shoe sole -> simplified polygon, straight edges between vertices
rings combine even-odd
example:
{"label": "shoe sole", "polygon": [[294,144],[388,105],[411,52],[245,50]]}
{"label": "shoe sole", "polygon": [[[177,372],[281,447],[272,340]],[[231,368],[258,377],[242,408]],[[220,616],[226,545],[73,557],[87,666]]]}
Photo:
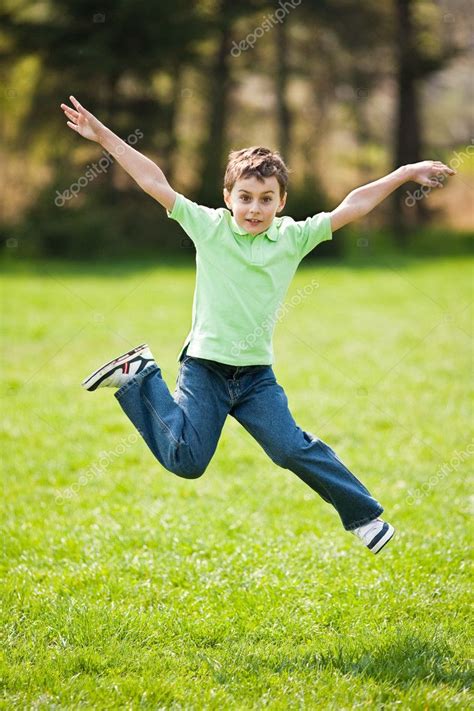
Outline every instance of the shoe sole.
{"label": "shoe sole", "polygon": [[387,523],[388,528],[383,536],[373,547],[369,549],[372,553],[376,554],[380,552],[389,541],[391,540],[395,533],[395,529],[391,525]]}
{"label": "shoe sole", "polygon": [[83,388],[89,391],[94,391],[98,386],[108,371],[126,362],[147,348],[148,348],[148,344],[143,344],[110,361],[102,366],[85,379],[81,384]]}

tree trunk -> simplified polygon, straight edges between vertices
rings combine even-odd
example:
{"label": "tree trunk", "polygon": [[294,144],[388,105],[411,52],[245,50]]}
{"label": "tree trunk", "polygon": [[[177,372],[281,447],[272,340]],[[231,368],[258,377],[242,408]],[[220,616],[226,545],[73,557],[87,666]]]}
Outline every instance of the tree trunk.
{"label": "tree trunk", "polygon": [[[419,108],[419,91],[418,87],[419,69],[419,59],[412,13],[413,9],[413,0],[395,0],[396,18],[396,40],[398,51],[397,84],[398,98],[396,124],[394,168],[421,160],[422,141]],[[406,242],[407,231],[421,222],[427,215],[427,210],[422,200],[406,202],[407,191],[413,192],[417,187],[413,184],[407,184],[396,191],[393,197],[393,224],[395,228],[395,239],[402,247]]]}
{"label": "tree trunk", "polygon": [[172,79],[173,77],[172,94],[170,102],[165,109],[165,125],[164,132],[166,137],[162,155],[162,168],[171,185],[174,181],[174,160],[176,156],[177,144],[177,138],[176,121],[179,108],[182,84],[182,67],[179,61],[175,60],[173,64]]}
{"label": "tree trunk", "polygon": [[203,148],[204,162],[201,173],[203,181],[198,192],[198,201],[211,206],[218,206],[222,204],[222,190],[224,163],[224,156],[228,110],[228,101],[230,89],[230,67],[231,33],[232,25],[231,16],[232,4],[231,0],[223,0],[221,11],[220,34],[214,64],[212,68],[209,83],[209,128],[208,135]]}
{"label": "tree trunk", "polygon": [[277,60],[276,87],[277,118],[278,124],[278,140],[279,150],[284,160],[289,160],[291,144],[291,116],[286,97],[289,71],[287,59],[288,53],[288,42],[286,22],[282,22],[277,25],[275,35]]}

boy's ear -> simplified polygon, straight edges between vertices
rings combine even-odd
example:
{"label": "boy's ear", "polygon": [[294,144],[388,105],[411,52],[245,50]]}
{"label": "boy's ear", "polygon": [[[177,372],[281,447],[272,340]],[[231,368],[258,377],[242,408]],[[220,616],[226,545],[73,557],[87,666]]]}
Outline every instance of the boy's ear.
{"label": "boy's ear", "polygon": [[231,209],[230,194],[230,193],[225,187],[223,190],[224,201],[228,208]]}
{"label": "boy's ear", "polygon": [[285,192],[284,196],[281,198],[279,206],[277,210],[277,212],[281,212],[285,206],[286,204],[287,196],[287,192]]}

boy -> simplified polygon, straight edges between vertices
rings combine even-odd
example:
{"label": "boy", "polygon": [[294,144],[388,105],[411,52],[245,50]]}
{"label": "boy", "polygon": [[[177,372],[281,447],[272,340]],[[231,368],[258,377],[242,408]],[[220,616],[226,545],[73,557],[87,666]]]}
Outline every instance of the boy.
{"label": "boy", "polygon": [[75,110],[61,103],[69,127],[86,138],[100,143],[148,194],[166,208],[169,217],[178,221],[196,245],[197,274],[191,329],[179,355],[180,368],[175,391],[172,396],[146,343],[102,366],[82,383],[90,391],[106,386],[118,388],[114,395],[159,462],[168,470],[186,479],[202,476],[215,451],[227,414],[234,416],[259,443],[276,464],[292,471],[337,510],[345,529],[355,534],[374,553],[379,552],[394,535],[393,527],[379,518],[383,509],[325,442],[298,427],[288,408],[287,397],[272,372],[272,334],[276,313],[300,261],[320,242],[332,238],[333,231],[366,214],[403,183],[411,179],[429,187],[441,186],[444,179],[455,172],[441,162],[427,161],[401,167],[385,177],[354,190],[330,213],[320,213],[301,222],[275,215],[286,206],[288,171],[280,155],[260,146],[230,153],[224,181],[224,198],[227,208],[212,209],[200,206],[174,191],[158,166],[116,136],[71,96]]}

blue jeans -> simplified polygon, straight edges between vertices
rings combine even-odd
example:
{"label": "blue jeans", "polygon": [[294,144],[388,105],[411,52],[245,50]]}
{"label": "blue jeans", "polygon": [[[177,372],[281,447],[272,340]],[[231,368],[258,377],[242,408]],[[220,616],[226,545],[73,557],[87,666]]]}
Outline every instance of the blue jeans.
{"label": "blue jeans", "polygon": [[156,458],[166,469],[182,477],[192,479],[201,476],[206,469],[215,451],[227,415],[232,415],[255,438],[275,464],[293,472],[326,501],[334,506],[338,513],[345,529],[351,530],[377,517],[384,509],[342,462],[331,448],[320,439],[298,427],[289,410],[285,392],[277,382],[271,366],[263,365],[237,367],[190,356],[184,351],[173,396],[162,377],[160,368],[155,364],[150,365],[114,393],[125,413],[137,429]]}

